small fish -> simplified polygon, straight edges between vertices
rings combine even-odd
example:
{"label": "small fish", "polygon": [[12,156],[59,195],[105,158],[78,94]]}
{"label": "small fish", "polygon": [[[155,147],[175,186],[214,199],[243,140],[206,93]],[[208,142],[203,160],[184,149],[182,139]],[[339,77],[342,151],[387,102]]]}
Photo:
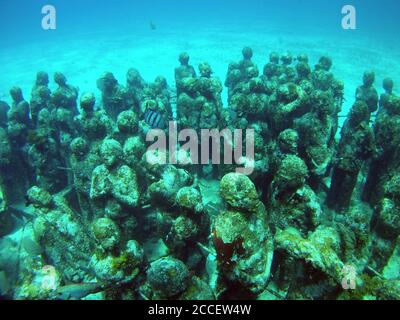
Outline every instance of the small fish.
{"label": "small fish", "polygon": [[144,118],[147,124],[154,129],[163,129],[165,126],[165,121],[163,115],[162,115],[158,112],[154,111],[150,109],[147,109],[144,115]]}
{"label": "small fish", "polygon": [[78,300],[83,298],[90,294],[97,293],[106,290],[106,285],[103,283],[96,282],[98,283],[87,283],[73,284],[67,285],[57,288],[54,294],[54,299],[59,300]]}
{"label": "small fish", "polygon": [[156,25],[151,21],[150,20],[149,25],[151,30],[156,30]]}
{"label": "small fish", "polygon": [[67,171],[72,171],[72,168],[64,167],[57,167],[58,170]]}

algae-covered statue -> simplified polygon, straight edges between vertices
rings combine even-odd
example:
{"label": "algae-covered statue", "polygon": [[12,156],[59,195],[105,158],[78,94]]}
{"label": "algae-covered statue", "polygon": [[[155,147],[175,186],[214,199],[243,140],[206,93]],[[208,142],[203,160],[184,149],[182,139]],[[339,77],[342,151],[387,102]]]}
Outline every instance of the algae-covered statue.
{"label": "algae-covered statue", "polygon": [[355,103],[350,112],[349,117],[344,126],[341,133],[341,139],[338,147],[337,160],[333,170],[330,190],[328,194],[328,205],[338,211],[349,208],[352,193],[357,183],[358,174],[362,167],[363,163],[373,156],[375,149],[375,140],[373,132],[369,125],[369,121],[370,115],[368,106],[364,101],[359,101]]}

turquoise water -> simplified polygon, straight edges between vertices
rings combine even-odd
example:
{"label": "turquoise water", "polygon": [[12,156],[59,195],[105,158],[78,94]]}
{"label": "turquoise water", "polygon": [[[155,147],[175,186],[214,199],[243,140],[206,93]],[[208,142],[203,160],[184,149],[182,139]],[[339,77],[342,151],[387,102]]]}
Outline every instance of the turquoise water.
{"label": "turquoise water", "polygon": [[[128,67],[138,68],[145,78],[151,80],[161,73],[172,83],[178,52],[185,51],[190,52],[194,66],[205,59],[213,66],[215,74],[223,80],[228,63],[240,59],[240,49],[247,44],[254,49],[254,59],[260,67],[267,62],[269,53],[273,51],[285,52],[289,50],[296,54],[307,51],[314,64],[321,55],[328,54],[332,57],[336,74],[346,83],[346,96],[350,100],[365,68],[376,69],[378,83],[388,75],[398,81],[399,72],[396,62],[399,58],[398,22],[395,16],[399,9],[397,2],[388,0],[378,3],[374,0],[353,2],[357,10],[357,30],[345,31],[341,28],[341,1],[331,1],[327,4],[320,1],[296,1],[288,0],[278,4],[273,1],[252,1],[244,3],[240,1],[195,2],[190,4],[184,1],[165,2],[160,0],[143,3],[136,1],[118,1],[115,5],[96,1],[54,1],[57,11],[58,26],[56,31],[42,31],[41,26],[41,9],[44,4],[40,1],[2,1],[2,19],[0,27],[2,46],[0,57],[5,76],[0,80],[0,97],[7,98],[9,86],[20,85],[25,91],[30,90],[36,70],[47,69],[68,72],[69,79],[83,90],[96,91],[95,80],[102,72],[110,70],[122,81]],[[148,24],[152,21],[158,27],[153,31]],[[26,51],[31,57],[27,60]]]}
{"label": "turquoise water", "polygon": [[[53,0],[49,1],[1,0],[0,5],[0,101],[11,108],[5,121],[1,117],[0,179],[0,297],[10,299],[297,299],[399,298],[399,262],[400,208],[398,186],[398,97],[400,78],[399,2],[394,0],[355,0],[350,3],[356,10],[356,30],[343,30],[342,25],[344,1],[293,0],[203,1],[164,0],[138,1]],[[153,111],[178,123],[179,128],[206,129],[239,128],[256,130],[255,171],[248,177],[232,175],[233,167],[171,165],[153,166],[145,162],[146,134],[151,127],[145,113],[155,100],[157,107]],[[379,111],[370,109],[362,124],[353,125],[345,120],[356,100],[355,91],[363,84],[364,71],[373,71],[377,97],[385,93],[382,82],[390,77],[395,84],[388,103],[382,97]],[[268,77],[263,70],[273,52],[283,55],[289,52],[294,58],[287,69],[281,59],[280,77]],[[186,51],[197,77],[185,76],[182,92],[177,87],[176,69],[180,64],[177,57]],[[43,30],[41,8],[48,4],[55,6],[57,26],[55,30]],[[49,73],[49,96],[37,102],[40,84],[32,91],[38,71]],[[258,66],[258,74],[247,77],[241,66],[243,47],[252,48],[252,67]],[[303,83],[297,69],[301,54],[307,54],[310,73]],[[237,61],[242,78],[230,87],[228,65]],[[99,83],[106,83],[104,72],[112,72],[119,85],[107,93]],[[127,72],[131,67],[139,70],[143,83],[127,84]],[[21,90],[28,105],[13,101],[9,90],[17,85]],[[371,283],[389,287],[387,295],[365,289]],[[62,72],[72,87],[59,86],[53,78]],[[330,113],[322,116],[321,92],[327,96]],[[332,68],[316,67],[322,56],[332,59]],[[198,66],[207,61],[214,73],[204,76]],[[157,76],[164,76],[168,86],[157,92]],[[358,289],[345,289],[342,282],[352,283],[354,277]],[[321,76],[333,79],[324,90]],[[28,110],[25,121],[14,114]],[[35,123],[35,103],[42,119]],[[118,111],[115,117],[110,113],[112,102]],[[365,101],[369,88],[356,99]],[[231,111],[243,122],[230,120]],[[289,95],[294,85],[296,93],[294,101]],[[293,104],[297,110],[285,113]],[[375,196],[365,197],[366,189]]]}

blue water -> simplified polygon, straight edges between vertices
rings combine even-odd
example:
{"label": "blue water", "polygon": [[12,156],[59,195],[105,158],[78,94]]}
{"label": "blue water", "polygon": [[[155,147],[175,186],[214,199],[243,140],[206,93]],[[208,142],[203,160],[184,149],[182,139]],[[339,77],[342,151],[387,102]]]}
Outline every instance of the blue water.
{"label": "blue water", "polygon": [[233,24],[242,27],[244,32],[252,29],[254,23],[262,22],[267,26],[271,24],[279,25],[283,30],[295,30],[300,33],[304,27],[328,30],[332,32],[340,31],[341,8],[347,4],[353,5],[357,8],[358,27],[360,31],[384,36],[391,35],[395,38],[398,27],[398,15],[400,4],[394,0],[355,0],[351,1],[285,0],[281,1],[261,0],[238,1],[240,0],[194,1],[174,0],[170,1],[158,0],[145,1],[127,0],[118,0],[114,2],[90,0],[54,0],[50,1],[32,0],[2,0],[0,4],[1,13],[0,34],[3,41],[26,41],[32,37],[49,37],[55,34],[45,34],[40,30],[41,9],[45,4],[50,4],[56,7],[58,15],[58,34],[67,34],[73,32],[84,33],[92,31],[103,31],[118,30],[122,33],[126,30],[133,31],[139,29],[141,24],[151,19],[164,27],[171,27],[175,24],[185,23],[189,28],[191,24],[198,24],[206,28],[216,24],[224,24],[228,27]]}

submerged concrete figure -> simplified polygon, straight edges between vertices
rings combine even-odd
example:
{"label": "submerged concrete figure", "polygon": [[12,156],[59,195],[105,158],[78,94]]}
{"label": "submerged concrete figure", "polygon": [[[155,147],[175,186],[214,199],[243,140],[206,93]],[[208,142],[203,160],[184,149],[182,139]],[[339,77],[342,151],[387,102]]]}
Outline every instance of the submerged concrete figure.
{"label": "submerged concrete figure", "polygon": [[76,127],[79,136],[72,140],[69,149],[71,155],[69,161],[72,171],[74,172],[73,181],[77,195],[79,206],[83,215],[88,218],[94,215],[96,209],[90,199],[91,176],[94,168],[102,163],[99,152],[100,146],[104,138],[113,131],[111,121],[103,110],[94,111],[95,103],[96,103],[94,94],[90,93],[84,93],[81,97],[80,102],[80,106],[82,113],[75,118]]}
{"label": "submerged concrete figure", "polygon": [[293,128],[299,133],[299,153],[306,163],[310,171],[309,184],[314,190],[318,190],[321,186],[323,178],[327,176],[334,151],[334,137],[336,133],[334,111],[335,107],[333,98],[330,92],[325,92],[317,90],[310,96],[311,111],[294,120]]}
{"label": "submerged concrete figure", "polygon": [[80,100],[80,106],[82,111],[74,120],[76,128],[79,134],[83,136],[87,139],[93,142],[104,138],[106,135],[111,133],[112,129],[112,124],[110,119],[103,110],[95,110],[95,105],[96,101],[93,93],[83,93]]}
{"label": "submerged concrete figure", "polygon": [[57,71],[54,75],[54,80],[58,87],[52,94],[52,104],[57,108],[61,108],[69,110],[74,116],[78,113],[77,106],[78,88],[68,84],[65,75]]}
{"label": "submerged concrete figure", "polygon": [[68,177],[65,161],[62,156],[56,140],[53,136],[51,131],[41,125],[29,134],[28,139],[29,146],[28,151],[29,163],[35,169],[36,185],[51,193],[58,192],[67,187],[68,181]]}
{"label": "submerged concrete figure", "polygon": [[22,201],[25,193],[29,187],[35,180],[34,169],[29,162],[28,155],[28,140],[29,130],[32,129],[32,125],[30,117],[29,104],[24,98],[21,88],[17,87],[12,87],[10,93],[13,103],[7,115],[8,119],[7,130],[8,141],[12,151],[12,159],[4,172],[5,182],[6,183],[10,201]]}
{"label": "submerged concrete figure", "polygon": [[253,50],[249,47],[245,47],[242,51],[243,59],[237,63],[231,63],[228,68],[225,84],[226,87],[228,87],[228,102],[230,105],[230,99],[236,92],[241,90],[241,85],[247,82],[253,78],[258,77],[259,73],[258,67],[252,60],[253,54]]}
{"label": "submerged concrete figure", "polygon": [[263,72],[263,76],[267,78],[267,79],[271,81],[273,80],[277,81],[280,75],[279,56],[279,54],[275,52],[272,52],[269,57],[269,61],[264,67]]}
{"label": "submerged concrete figure", "polygon": [[151,128],[165,129],[169,121],[172,121],[173,116],[172,103],[172,91],[168,84],[164,76],[159,76],[143,90],[140,112],[144,121],[141,122],[142,128],[144,132]]}
{"label": "submerged concrete figure", "polygon": [[234,296],[239,297],[246,294],[253,295],[259,294],[265,287],[270,277],[274,246],[269,228],[266,222],[266,214],[265,207],[259,199],[254,185],[249,178],[243,175],[235,173],[225,175],[221,180],[220,185],[220,192],[223,199],[227,204],[227,209],[219,213],[216,218],[212,232],[212,236],[217,257],[220,276],[221,285],[228,285],[228,291],[230,290],[229,285],[238,283],[242,288],[241,292],[231,292]]}
{"label": "submerged concrete figure", "polygon": [[110,118],[115,121],[117,118],[119,113],[129,109],[128,102],[128,94],[126,88],[119,84],[117,80],[111,72],[106,72],[97,81],[97,85],[98,89],[102,92],[102,101],[103,107],[105,111]]}
{"label": "submerged concrete figure", "polygon": [[74,118],[78,113],[77,104],[78,92],[78,88],[68,84],[65,75],[57,71],[54,76],[54,81],[58,84],[58,88],[53,92],[51,98],[51,102],[54,107],[52,114],[57,130],[59,142],[62,145],[67,148],[69,145],[75,132],[74,123],[73,124]]}
{"label": "submerged concrete figure", "polygon": [[379,113],[383,112],[387,112],[387,106],[390,102],[390,99],[394,97],[393,89],[394,85],[393,80],[389,78],[385,78],[383,82],[383,88],[385,92],[381,94],[379,101]]}
{"label": "submerged concrete figure", "polygon": [[37,124],[39,112],[43,109],[48,109],[46,110],[51,111],[51,92],[48,87],[49,81],[48,73],[42,71],[37,73],[35,84],[32,90],[31,94],[30,109],[31,117],[34,124]]}
{"label": "submerged concrete figure", "polygon": [[364,73],[363,80],[363,85],[359,86],[356,91],[356,101],[360,100],[365,102],[368,106],[371,113],[377,111],[378,107],[378,103],[379,99],[378,94],[376,90],[373,86],[375,79],[375,73],[371,71],[368,71]]}
{"label": "submerged concrete figure", "polygon": [[309,60],[307,55],[303,54],[302,54],[297,57],[298,64],[297,62],[296,68],[297,76],[298,80],[302,81],[303,80],[309,80],[310,78],[311,73],[311,69],[309,65]]}
{"label": "submerged concrete figure", "polygon": [[190,57],[189,56],[186,52],[184,52],[179,55],[179,58],[180,66],[175,69],[175,77],[177,94],[178,98],[179,96],[182,92],[182,81],[186,78],[196,78],[196,73],[194,67],[189,64]]}
{"label": "submerged concrete figure", "polygon": [[[202,129],[219,129],[221,121],[221,113],[223,105],[221,97],[222,89],[222,85],[219,79],[213,76],[213,72],[211,66],[206,62],[199,63],[199,76],[196,78],[191,77],[185,78],[181,81],[181,87],[182,91],[177,100],[177,117],[179,128],[185,129],[188,128],[194,129],[200,138]],[[214,168],[210,165],[208,165],[208,173],[212,174]],[[197,166],[190,169],[197,170]]]}
{"label": "submerged concrete figure", "polygon": [[16,142],[19,146],[23,146],[26,142],[26,138],[27,132],[30,127],[31,123],[30,116],[29,103],[24,99],[23,94],[21,88],[17,87],[14,87],[9,91],[13,101],[12,105],[8,113],[8,132],[12,140]]}
{"label": "submerged concrete figure", "polygon": [[330,188],[327,201],[329,207],[338,211],[344,211],[348,209],[354,189],[356,185],[359,172],[363,164],[374,154],[375,148],[375,141],[373,132],[369,125],[369,120],[370,114],[368,106],[364,101],[357,101],[353,106],[341,132],[341,137],[336,157],[337,159],[334,166]]}
{"label": "submerged concrete figure", "polygon": [[373,127],[376,139],[377,147],[377,154],[372,160],[368,171],[367,178],[362,195],[362,199],[374,206],[383,198],[384,192],[384,183],[392,174],[398,170],[398,159],[400,152],[400,125],[400,98],[393,94],[388,99],[384,99],[383,102],[384,109],[380,112],[378,114]]}
{"label": "submerged concrete figure", "polygon": [[302,159],[295,155],[287,154],[283,158],[275,175],[272,184],[272,190],[271,201],[269,208],[271,215],[271,222],[278,228],[283,229],[289,227],[296,228],[300,233],[305,235],[314,230],[320,225],[321,221],[322,209],[317,196],[306,182],[308,175],[308,170],[306,165]]}
{"label": "submerged concrete figure", "polygon": [[127,103],[135,112],[139,112],[141,103],[143,99],[144,92],[147,87],[147,84],[140,74],[138,70],[134,68],[128,70],[126,77]]}
{"label": "submerged concrete figure", "polygon": [[211,67],[208,63],[204,62],[199,65],[200,76],[196,78],[192,77],[183,78],[180,83],[181,89],[181,93],[178,98],[177,105],[177,114],[179,125],[183,128],[192,128],[196,130],[199,130],[203,128],[218,128],[219,118],[222,105],[221,95],[222,89],[222,85],[218,79],[213,77]]}

